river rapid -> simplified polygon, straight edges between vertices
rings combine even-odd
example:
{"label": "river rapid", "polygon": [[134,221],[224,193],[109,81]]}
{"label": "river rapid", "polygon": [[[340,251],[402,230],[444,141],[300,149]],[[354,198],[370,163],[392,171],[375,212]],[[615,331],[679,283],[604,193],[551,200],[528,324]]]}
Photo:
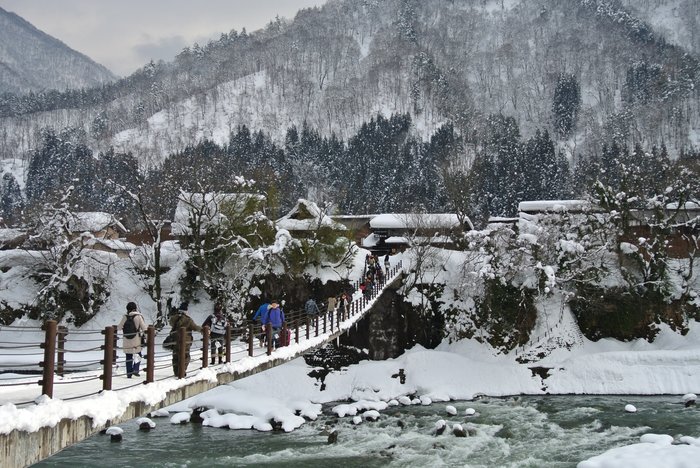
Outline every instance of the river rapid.
{"label": "river rapid", "polygon": [[[172,425],[167,418],[154,418],[157,427],[149,432],[139,431],[135,421],[122,424],[123,442],[111,442],[108,435],[96,435],[36,465],[41,467],[190,467],[235,466],[324,467],[433,467],[444,466],[485,467],[554,468],[575,467],[577,463],[612,448],[638,442],[642,434],[651,433],[700,437],[700,407],[684,408],[679,396],[522,396],[509,398],[483,398],[473,401],[437,403],[427,406],[395,406],[383,411],[378,421],[353,425],[352,417],[337,419],[326,406],[323,415],[290,433],[219,429],[194,424]],[[460,424],[474,434],[465,438],[457,438],[448,430],[455,424]],[[435,423],[443,418],[450,428],[441,435],[435,435]],[[332,427],[338,431],[337,443],[328,445],[328,432]],[[455,416],[448,415],[445,408],[449,403],[459,411]],[[633,404],[638,410],[635,414],[624,411],[626,404]],[[476,415],[468,417],[464,414],[467,408],[476,409]]]}

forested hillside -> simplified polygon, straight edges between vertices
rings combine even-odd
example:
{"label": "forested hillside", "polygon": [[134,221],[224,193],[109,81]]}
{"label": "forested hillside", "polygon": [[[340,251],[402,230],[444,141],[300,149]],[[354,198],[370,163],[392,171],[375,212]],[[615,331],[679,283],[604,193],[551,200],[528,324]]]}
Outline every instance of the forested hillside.
{"label": "forested hillside", "polygon": [[[692,1],[670,0],[632,4],[613,0],[479,1],[455,0],[331,0],[321,8],[301,10],[292,21],[274,20],[263,31],[222,33],[220,40],[184,49],[172,63],[150,63],[131,76],[102,87],[69,92],[1,96],[0,113],[4,133],[0,143],[0,158],[26,161],[26,200],[10,202],[35,204],[82,173],[76,197],[85,207],[111,209],[108,182],[91,176],[106,161],[121,161],[112,173],[148,188],[163,216],[168,216],[178,189],[226,190],[233,176],[241,173],[258,181],[259,187],[286,208],[302,196],[349,213],[412,210],[457,210],[484,221],[488,215],[512,215],[519,200],[583,196],[598,178],[619,188],[634,186],[648,194],[684,171],[696,173],[696,149],[700,139],[699,84],[700,74],[693,20],[698,8]],[[675,24],[676,36],[667,38],[655,29]],[[658,20],[662,5],[671,13]],[[654,180],[654,187],[642,186],[644,180]]]}
{"label": "forested hillside", "polygon": [[89,58],[70,48],[60,41],[42,32],[15,14],[0,8],[0,93],[27,93],[31,91],[38,92],[53,90],[63,91],[68,89],[98,86],[113,81],[116,77],[105,67],[96,63]]}

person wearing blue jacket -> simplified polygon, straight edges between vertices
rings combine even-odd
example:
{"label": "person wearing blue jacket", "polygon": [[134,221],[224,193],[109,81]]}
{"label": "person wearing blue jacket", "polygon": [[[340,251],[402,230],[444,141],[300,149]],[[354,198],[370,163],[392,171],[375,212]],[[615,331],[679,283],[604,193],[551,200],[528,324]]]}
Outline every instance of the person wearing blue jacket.
{"label": "person wearing blue jacket", "polygon": [[258,321],[262,327],[262,331],[259,337],[260,346],[263,347],[265,344],[266,337],[265,326],[266,321],[267,323],[268,313],[272,304],[265,302],[258,308],[256,312],[251,319],[254,321]]}
{"label": "person wearing blue jacket", "polygon": [[283,311],[280,307],[278,301],[271,301],[270,308],[267,313],[263,320],[263,328],[269,323],[271,325],[273,338],[273,344],[274,348],[277,348],[279,344],[279,334],[282,328],[283,324],[285,320],[285,316]]}

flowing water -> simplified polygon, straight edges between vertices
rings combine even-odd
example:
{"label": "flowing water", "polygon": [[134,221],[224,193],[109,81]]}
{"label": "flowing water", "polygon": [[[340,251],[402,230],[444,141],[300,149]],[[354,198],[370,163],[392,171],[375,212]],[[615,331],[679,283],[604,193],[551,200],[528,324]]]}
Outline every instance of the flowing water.
{"label": "flowing water", "polygon": [[[611,448],[638,442],[641,434],[648,433],[700,436],[700,407],[684,408],[678,396],[632,397],[625,396],[526,396],[505,399],[488,398],[466,402],[436,403],[429,406],[391,407],[382,413],[379,421],[353,425],[351,417],[336,419],[326,407],[322,416],[291,433],[262,433],[250,430],[227,430],[194,425],[171,425],[167,418],[154,419],[158,427],[149,432],[140,432],[134,421],[120,425],[124,430],[122,443],[111,443],[108,435],[96,435],[35,466],[44,467],[210,467],[214,466],[355,467],[405,466],[410,467],[463,466],[468,467],[575,467],[578,462]],[[435,422],[444,418],[450,426],[459,422],[465,429],[475,429],[475,435],[459,439],[446,431],[443,435],[435,436]],[[337,444],[328,445],[327,429],[333,425],[338,431]],[[445,410],[447,403],[457,407],[458,415],[450,417]],[[627,413],[623,409],[627,403],[635,404],[639,412]],[[465,408],[474,408],[478,413],[471,417],[464,416]]]}

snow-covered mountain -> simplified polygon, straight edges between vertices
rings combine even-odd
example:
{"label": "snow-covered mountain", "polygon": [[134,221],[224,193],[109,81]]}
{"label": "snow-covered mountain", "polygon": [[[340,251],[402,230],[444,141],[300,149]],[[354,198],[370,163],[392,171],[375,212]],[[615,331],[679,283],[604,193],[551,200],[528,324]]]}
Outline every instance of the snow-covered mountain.
{"label": "snow-covered mountain", "polygon": [[17,15],[0,8],[0,93],[26,93],[30,91],[59,90],[98,86],[112,81],[116,78],[107,68],[96,63],[86,56],[74,50],[55,38],[39,30]]}
{"label": "snow-covered mountain", "polygon": [[700,53],[700,3],[694,0],[666,0],[654,1],[624,0],[623,5],[653,27],[655,31],[670,42],[685,48],[695,54]]}
{"label": "snow-covered mountain", "polygon": [[[255,33],[231,31],[216,41],[183,50],[172,63],[153,63],[109,87],[66,96],[42,96],[31,99],[0,100],[0,117],[8,135],[0,144],[0,159],[20,156],[36,146],[37,127],[83,127],[92,139],[92,148],[134,152],[144,165],[161,162],[168,155],[205,138],[224,144],[239,125],[266,132],[280,142],[291,125],[301,126],[304,121],[312,128],[347,139],[375,114],[409,113],[415,132],[427,138],[444,123],[451,121],[462,136],[477,139],[489,115],[501,114],[514,117],[524,138],[541,129],[558,134],[554,100],[563,76],[580,88],[580,103],[572,131],[557,142],[572,155],[600,150],[601,143],[612,138],[651,145],[664,143],[672,153],[700,145],[699,74],[694,21],[683,17],[678,8],[697,10],[693,2],[677,0],[650,2],[667,8],[640,8],[614,0],[544,0],[537,3],[523,0],[444,1],[388,0],[331,0],[321,8],[301,10],[292,21],[276,20]],[[634,14],[653,16],[654,23],[645,22]],[[669,38],[660,32],[676,31],[677,37]]]}

